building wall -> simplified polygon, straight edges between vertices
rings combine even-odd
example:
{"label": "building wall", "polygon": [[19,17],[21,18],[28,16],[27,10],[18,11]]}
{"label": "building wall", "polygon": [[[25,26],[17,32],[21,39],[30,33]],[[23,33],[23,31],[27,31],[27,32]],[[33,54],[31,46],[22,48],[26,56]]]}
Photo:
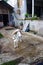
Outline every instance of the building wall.
{"label": "building wall", "polygon": [[43,36],[43,20],[32,20],[34,21],[30,20],[20,20],[22,21],[18,20],[20,22],[16,23],[18,22],[14,22],[17,24],[14,25],[19,26],[21,21],[23,22],[23,31],[25,31],[28,24],[30,25],[30,30],[35,31],[38,33],[36,34]]}
{"label": "building wall", "polygon": [[[3,27],[4,26],[3,19],[3,14],[8,14],[8,21],[9,19],[8,24],[11,25],[12,25],[13,20],[13,16],[10,16],[13,14],[9,12],[11,11],[11,10],[3,6],[0,6],[0,15],[2,15],[2,21],[0,21],[0,27]],[[6,22],[6,24],[7,24],[7,23]]]}
{"label": "building wall", "polygon": [[14,17],[14,13],[9,13],[9,25],[11,26],[15,25]]}
{"label": "building wall", "polygon": [[[14,4],[14,9],[17,14],[18,18],[20,19],[24,19],[25,17],[25,15],[27,11],[26,4],[26,0],[21,0],[19,5],[21,6],[18,8],[17,1],[18,0],[16,0]],[[20,10],[20,15],[16,12],[19,10]]]}
{"label": "building wall", "polygon": [[9,10],[9,9],[2,5],[0,5],[0,14],[8,14]]}
{"label": "building wall", "polygon": [[0,12],[1,18],[0,23],[0,27],[3,27],[4,26],[3,19],[3,15],[1,14],[9,14],[9,10],[0,6]]}
{"label": "building wall", "polygon": [[21,10],[21,15],[24,20],[25,16],[25,15],[27,11],[26,4],[26,0],[23,0]]}
{"label": "building wall", "polygon": [[9,11],[5,9],[0,8],[2,9],[0,9],[0,14],[8,14]]}

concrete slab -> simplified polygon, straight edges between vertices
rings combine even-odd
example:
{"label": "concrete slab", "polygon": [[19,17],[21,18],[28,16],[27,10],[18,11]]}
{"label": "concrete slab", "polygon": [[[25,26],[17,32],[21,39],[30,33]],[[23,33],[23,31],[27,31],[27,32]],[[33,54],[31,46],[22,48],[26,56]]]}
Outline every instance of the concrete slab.
{"label": "concrete slab", "polygon": [[19,64],[17,65],[28,65],[30,64],[21,63]]}

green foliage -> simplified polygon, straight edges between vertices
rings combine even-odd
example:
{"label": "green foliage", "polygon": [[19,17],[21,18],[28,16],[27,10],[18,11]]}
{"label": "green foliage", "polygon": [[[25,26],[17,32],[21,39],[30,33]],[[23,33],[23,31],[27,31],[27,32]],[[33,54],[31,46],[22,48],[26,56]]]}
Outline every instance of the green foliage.
{"label": "green foliage", "polygon": [[9,62],[4,63],[1,65],[15,65],[19,63],[15,61],[11,61]]}
{"label": "green foliage", "polygon": [[7,62],[6,62],[0,65],[18,65],[21,61],[23,58],[21,57],[19,58],[18,59]]}
{"label": "green foliage", "polygon": [[23,26],[23,22],[22,23],[21,21],[20,26]]}
{"label": "green foliage", "polygon": [[25,18],[25,20],[39,20],[39,17],[35,16],[30,18]]}
{"label": "green foliage", "polygon": [[27,12],[25,15],[25,18],[28,18],[29,14]]}
{"label": "green foliage", "polygon": [[3,38],[4,37],[0,32],[0,38]]}
{"label": "green foliage", "polygon": [[34,16],[34,17],[31,18],[31,20],[38,20],[39,18]]}

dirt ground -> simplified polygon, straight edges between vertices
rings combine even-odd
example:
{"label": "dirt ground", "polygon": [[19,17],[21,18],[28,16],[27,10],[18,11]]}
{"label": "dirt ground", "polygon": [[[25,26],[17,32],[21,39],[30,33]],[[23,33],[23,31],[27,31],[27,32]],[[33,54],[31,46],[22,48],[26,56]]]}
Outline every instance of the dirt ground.
{"label": "dirt ground", "polygon": [[[13,33],[15,29],[9,30],[1,29],[0,32],[4,35],[4,39],[0,39],[0,43],[2,46],[2,50],[1,48],[2,53],[10,53],[10,55],[12,55],[14,57],[22,56],[25,60],[21,62],[25,62],[27,58],[28,62],[34,61],[32,60],[34,60],[39,57],[43,57],[43,38],[36,37],[38,36],[36,34],[36,36],[32,34],[24,32],[22,32],[22,42],[19,42],[19,44],[18,48],[14,49],[14,43],[13,45],[14,42],[12,38],[12,33]],[[41,41],[41,39],[42,39],[42,40]],[[4,41],[5,40],[7,41]],[[31,60],[32,61],[30,61],[30,60]]]}

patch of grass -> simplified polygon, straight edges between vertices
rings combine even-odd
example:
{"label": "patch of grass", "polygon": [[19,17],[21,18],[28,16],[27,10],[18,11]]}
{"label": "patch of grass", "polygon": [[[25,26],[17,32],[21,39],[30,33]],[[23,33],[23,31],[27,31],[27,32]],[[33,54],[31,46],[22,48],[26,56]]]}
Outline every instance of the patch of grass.
{"label": "patch of grass", "polygon": [[16,65],[20,63],[23,58],[22,57],[15,60],[4,63],[1,65]]}
{"label": "patch of grass", "polygon": [[18,64],[18,61],[12,61],[4,63],[1,65],[14,65]]}
{"label": "patch of grass", "polygon": [[30,18],[25,18],[25,20],[39,20],[39,17],[35,16]]}
{"label": "patch of grass", "polygon": [[0,38],[3,38],[4,37],[0,32]]}

